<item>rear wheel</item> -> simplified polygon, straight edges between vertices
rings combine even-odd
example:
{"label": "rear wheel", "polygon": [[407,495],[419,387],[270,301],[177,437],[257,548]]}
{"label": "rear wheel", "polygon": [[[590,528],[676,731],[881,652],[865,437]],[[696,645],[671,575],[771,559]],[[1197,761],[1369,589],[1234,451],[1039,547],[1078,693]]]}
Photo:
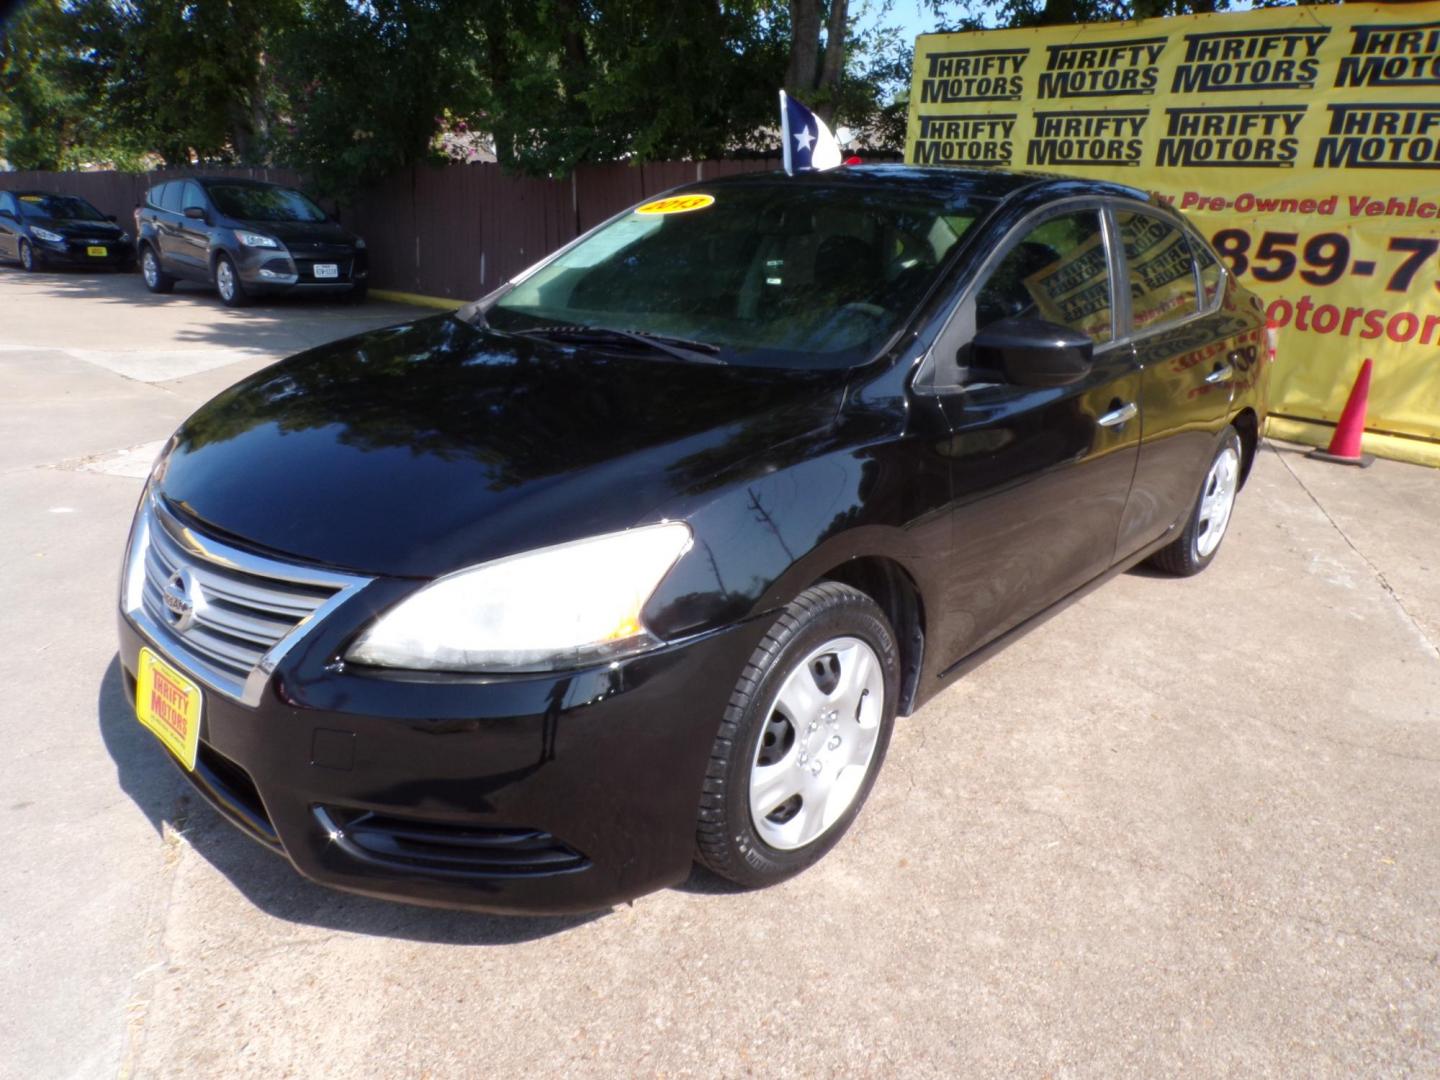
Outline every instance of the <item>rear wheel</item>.
{"label": "rear wheel", "polygon": [[215,282],[218,294],[225,305],[231,307],[241,307],[248,303],[249,299],[239,278],[238,272],[229,256],[221,254],[217,259],[215,266]]}
{"label": "rear wheel", "polygon": [[837,583],[821,583],[791,601],[756,649],[735,687],[716,736],[701,801],[697,832],[697,858],[719,875],[746,887],[760,887],[786,879],[816,862],[838,842],[860,811],[882,764],[892,730],[898,696],[899,664],[894,634],[882,610],[864,593]]}
{"label": "rear wheel", "polygon": [[176,280],[164,272],[154,249],[147,244],[142,250],[140,257],[140,265],[142,276],[147,288],[153,293],[161,294],[170,292],[174,286]]}
{"label": "rear wheel", "polygon": [[1234,427],[1229,427],[1210,465],[1195,505],[1183,531],[1172,543],[1155,554],[1150,561],[1158,568],[1178,576],[1189,576],[1199,573],[1213,560],[1227,531],[1239,486],[1243,451],[1240,438]]}
{"label": "rear wheel", "polygon": [[32,246],[27,239],[20,239],[18,253],[20,265],[25,272],[33,272],[35,268],[35,260]]}

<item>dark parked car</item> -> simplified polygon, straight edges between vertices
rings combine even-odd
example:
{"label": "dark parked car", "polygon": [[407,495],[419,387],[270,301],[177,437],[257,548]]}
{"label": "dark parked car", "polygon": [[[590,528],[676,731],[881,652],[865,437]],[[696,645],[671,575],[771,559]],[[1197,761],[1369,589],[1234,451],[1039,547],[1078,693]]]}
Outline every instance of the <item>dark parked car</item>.
{"label": "dark parked car", "polygon": [[135,214],[140,266],[147,287],[155,293],[169,293],[178,279],[213,285],[226,306],[241,306],[254,296],[290,292],[345,294],[357,303],[366,297],[369,265],[364,240],[344,228],[301,192],[273,184],[233,178],[196,178],[165,181],[150,188]]}
{"label": "dark parked car", "polygon": [[0,191],[0,258],[17,260],[26,272],[46,266],[87,266],[129,269],[134,263],[135,249],[130,236],[115,224],[115,217],[105,215],[84,199],[77,196],[34,191]]}
{"label": "dark parked car", "polygon": [[229,819],[316,881],[368,894],[499,911],[590,910],[684,879],[694,859],[747,887],[778,881],[814,862],[846,832],[876,778],[896,715],[908,715],[987,655],[1106,578],[1145,559],[1179,575],[1199,572],[1216,556],[1265,417],[1264,314],[1182,217],[1124,186],[995,172],[862,167],[811,175],[754,175],[695,185],[623,213],[466,309],[323,346],[266,369],[218,396],[182,425],[157,462],[138,511],[122,575],[120,658],[141,719],[173,751],[191,782]]}

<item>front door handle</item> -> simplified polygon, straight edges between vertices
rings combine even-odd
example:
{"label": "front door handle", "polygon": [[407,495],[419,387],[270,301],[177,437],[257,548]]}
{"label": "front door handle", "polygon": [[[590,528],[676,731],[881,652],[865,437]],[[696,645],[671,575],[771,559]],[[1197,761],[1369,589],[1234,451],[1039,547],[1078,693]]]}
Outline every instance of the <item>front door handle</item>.
{"label": "front door handle", "polygon": [[1098,417],[1097,422],[1100,426],[1111,427],[1120,425],[1135,417],[1138,413],[1138,408],[1135,403],[1131,402],[1112,409]]}
{"label": "front door handle", "polygon": [[1213,385],[1230,381],[1233,377],[1234,371],[1233,367],[1228,364],[1219,366],[1204,378],[1205,383]]}

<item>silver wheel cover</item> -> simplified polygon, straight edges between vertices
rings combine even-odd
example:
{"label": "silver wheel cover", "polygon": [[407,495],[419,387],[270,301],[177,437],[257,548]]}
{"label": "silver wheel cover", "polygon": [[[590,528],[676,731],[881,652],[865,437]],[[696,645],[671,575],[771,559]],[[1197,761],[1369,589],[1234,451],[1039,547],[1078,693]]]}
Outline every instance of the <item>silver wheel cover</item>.
{"label": "silver wheel cover", "polygon": [[836,823],[855,802],[874,756],[884,707],[884,675],[880,660],[870,645],[856,637],[836,637],[813,650],[790,671],[770,704],[749,775],[748,795],[752,824],[760,838],[773,848],[792,851],[812,843]]}
{"label": "silver wheel cover", "polygon": [[142,274],[147,285],[151,287],[155,286],[158,280],[158,268],[153,252],[147,249],[142,259]]}
{"label": "silver wheel cover", "polygon": [[1226,445],[1212,465],[1206,479],[1199,508],[1195,544],[1198,557],[1209,557],[1219,545],[1228,526],[1237,493],[1240,461],[1238,452],[1233,442]]}
{"label": "silver wheel cover", "polygon": [[221,260],[217,266],[216,273],[217,287],[222,297],[227,300],[233,298],[235,291],[235,281],[233,271],[228,260]]}

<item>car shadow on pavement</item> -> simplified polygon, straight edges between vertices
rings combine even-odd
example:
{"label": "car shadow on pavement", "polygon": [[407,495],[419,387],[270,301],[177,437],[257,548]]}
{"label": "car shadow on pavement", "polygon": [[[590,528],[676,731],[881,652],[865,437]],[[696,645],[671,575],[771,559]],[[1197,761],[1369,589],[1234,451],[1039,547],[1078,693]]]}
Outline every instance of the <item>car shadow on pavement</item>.
{"label": "car shadow on pavement", "polygon": [[184,781],[164,750],[136,721],[125,689],[118,657],[112,658],[103,675],[97,695],[98,724],[103,743],[114,762],[120,786],[157,830],[157,848],[169,827],[259,909],[274,918],[327,929],[428,943],[478,946],[515,944],[559,934],[604,916],[608,911],[573,916],[511,917],[430,908],[357,896],[319,886],[302,877],[284,858],[266,850],[228,823]]}

